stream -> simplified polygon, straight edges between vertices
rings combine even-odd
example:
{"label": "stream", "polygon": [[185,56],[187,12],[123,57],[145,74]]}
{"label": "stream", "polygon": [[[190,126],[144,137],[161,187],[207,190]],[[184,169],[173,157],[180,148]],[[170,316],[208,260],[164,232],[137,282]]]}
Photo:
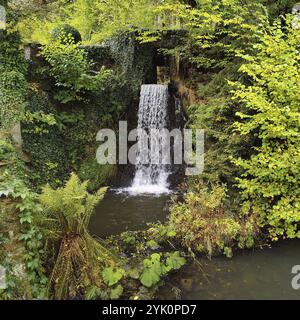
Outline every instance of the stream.
{"label": "stream", "polygon": [[[292,275],[291,270],[294,265],[300,265],[300,240],[291,240],[274,244],[271,248],[237,251],[231,260],[223,256],[210,259],[200,257],[197,262],[186,266],[179,271],[169,276],[166,284],[159,292],[159,299],[182,299],[187,300],[194,299],[198,300],[227,299],[300,299],[300,290],[294,290],[291,285]],[[133,231],[147,228],[147,223],[165,220],[166,214],[165,208],[169,195],[140,195],[132,196],[127,193],[119,193],[110,191],[98,206],[91,220],[90,230],[93,234],[103,237],[120,233],[127,230]]]}

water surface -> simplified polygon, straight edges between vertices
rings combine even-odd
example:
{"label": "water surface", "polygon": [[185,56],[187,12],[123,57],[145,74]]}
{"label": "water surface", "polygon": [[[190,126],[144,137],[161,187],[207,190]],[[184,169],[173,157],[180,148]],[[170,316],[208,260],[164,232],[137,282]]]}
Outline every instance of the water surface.
{"label": "water surface", "polygon": [[[291,270],[294,265],[300,265],[300,240],[283,241],[274,245],[270,248],[246,250],[235,253],[234,258],[218,257],[211,260],[201,257],[198,262],[188,266],[170,276],[167,281],[167,286],[162,288],[159,295],[161,299],[210,299],[300,299],[300,291],[293,290],[291,284],[292,277]],[[131,196],[126,193],[109,192],[100,204],[91,220],[90,227],[91,232],[102,237],[123,232],[127,230],[138,230],[147,228],[147,223],[166,220],[166,203],[169,197],[167,194],[158,196],[148,195]]]}
{"label": "water surface", "polygon": [[281,300],[300,300],[300,290],[293,290],[291,283],[293,276],[291,270],[294,265],[300,265],[300,241],[294,240],[292,241],[283,241],[272,246],[272,248],[256,249],[252,251],[243,251],[239,252],[231,259],[224,257],[213,258],[211,261],[204,258],[199,259],[199,262],[184,268],[177,274],[171,276],[167,286],[161,290],[160,295],[162,299],[181,298],[181,299],[212,300],[216,299],[223,300],[231,299],[262,300],[268,300],[272,299]]}
{"label": "water surface", "polygon": [[167,214],[166,209],[166,203],[169,198],[168,194],[159,194],[155,196],[152,194],[143,194],[132,196],[125,192],[117,193],[119,192],[109,191],[97,207],[94,215],[92,216],[89,228],[92,233],[101,237],[118,234],[124,231],[133,231],[145,229],[147,228],[147,223],[160,221],[164,221]]}

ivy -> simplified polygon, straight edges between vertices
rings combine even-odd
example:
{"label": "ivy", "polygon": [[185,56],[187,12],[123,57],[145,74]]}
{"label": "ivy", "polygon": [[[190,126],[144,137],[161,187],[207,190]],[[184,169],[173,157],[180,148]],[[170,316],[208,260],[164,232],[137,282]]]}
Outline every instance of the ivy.
{"label": "ivy", "polygon": [[27,69],[27,64],[24,57],[24,54],[20,47],[21,43],[20,35],[15,29],[16,20],[11,11],[8,11],[7,18],[7,27],[5,31],[0,31],[0,111],[0,130],[9,130],[16,122],[20,121],[25,108],[26,102],[25,98],[26,90],[26,85],[25,76]]}
{"label": "ivy", "polygon": [[[35,223],[35,216],[42,210],[38,203],[36,194],[31,192],[25,185],[24,182],[14,177],[6,170],[1,177],[2,182],[0,186],[2,196],[12,199],[17,202],[15,206],[19,213],[19,219],[21,226],[21,232],[18,239],[23,242],[26,250],[24,257],[24,261],[26,269],[26,276],[30,284],[33,298],[43,299],[47,297],[46,290],[47,278],[45,275],[41,257],[43,253],[43,248],[42,235]],[[10,275],[11,281],[13,281],[13,277]]]}
{"label": "ivy", "polygon": [[31,86],[27,94],[27,99],[28,103],[25,110],[25,114],[22,118],[21,131],[22,129],[23,150],[30,156],[31,160],[28,166],[30,170],[30,174],[29,178],[32,186],[38,191],[42,184],[50,183],[54,186],[60,186],[62,182],[59,180],[64,180],[69,172],[65,152],[64,139],[61,133],[61,123],[58,112],[52,104],[46,92],[37,87]]}
{"label": "ivy", "polygon": [[57,122],[53,114],[46,114],[41,111],[37,112],[33,112],[33,113],[27,111],[24,113],[23,120],[23,124],[34,124],[33,129],[29,130],[24,129],[23,132],[29,133],[33,133],[39,135],[46,133],[49,133],[48,126],[53,126],[57,124]]}

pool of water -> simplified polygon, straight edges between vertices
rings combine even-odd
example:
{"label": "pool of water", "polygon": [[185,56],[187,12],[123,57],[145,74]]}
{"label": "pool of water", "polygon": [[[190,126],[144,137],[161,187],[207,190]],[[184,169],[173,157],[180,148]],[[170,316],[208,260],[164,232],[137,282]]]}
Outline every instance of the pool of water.
{"label": "pool of water", "polygon": [[132,196],[126,192],[109,191],[97,207],[95,212],[91,219],[89,228],[92,234],[102,237],[118,234],[125,231],[133,231],[147,228],[147,223],[160,221],[164,221],[167,214],[166,209],[166,203],[170,196],[166,194],[159,194],[155,196],[150,194]]}
{"label": "pool of water", "polygon": [[[160,299],[201,299],[205,300],[214,299],[300,299],[300,291],[293,290],[291,283],[293,277],[291,270],[294,265],[300,265],[300,240],[286,241],[275,244],[270,248],[240,251],[231,259],[220,257],[210,259],[200,258],[197,262],[187,266],[170,276],[166,285],[159,293]],[[109,192],[98,206],[90,224],[90,230],[93,234],[103,237],[120,233],[127,230],[138,230],[146,228],[148,222],[164,221],[166,216],[166,203],[170,195],[143,195],[131,196],[126,193]]]}
{"label": "pool of water", "polygon": [[223,257],[212,258],[212,260],[201,258],[198,262],[184,268],[178,273],[170,277],[168,285],[161,290],[160,295],[161,299],[174,299],[179,298],[183,299],[210,300],[216,299],[223,300],[229,299],[264,300],[276,299],[285,300],[285,299],[296,300],[300,300],[300,290],[293,290],[291,283],[294,276],[291,272],[293,265],[300,265],[300,241],[294,240],[292,241],[283,241],[272,246],[272,248],[256,249],[252,251],[243,251],[239,252],[231,259]]}

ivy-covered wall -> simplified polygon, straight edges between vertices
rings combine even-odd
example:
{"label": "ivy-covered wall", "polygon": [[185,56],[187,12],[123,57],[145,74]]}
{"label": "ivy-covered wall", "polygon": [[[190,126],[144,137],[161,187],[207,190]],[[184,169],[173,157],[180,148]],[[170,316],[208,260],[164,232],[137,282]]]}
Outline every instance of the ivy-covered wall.
{"label": "ivy-covered wall", "polygon": [[[33,117],[27,116],[27,121],[22,123],[23,150],[29,155],[30,160],[29,164],[30,172],[30,179],[33,184],[39,186],[48,183],[59,185],[61,179],[66,178],[69,168],[67,158],[65,155],[65,141],[62,133],[56,124],[49,124],[39,120],[37,117]],[[54,106],[50,101],[48,94],[44,91],[36,84],[31,83],[31,86],[28,91],[27,99],[28,103],[26,109],[27,114],[37,115],[42,114],[44,118],[48,115],[56,117],[58,116],[58,112]]]}
{"label": "ivy-covered wall", "polygon": [[[10,130],[16,122],[20,121],[25,105],[25,100],[26,86],[25,75],[27,70],[27,66],[23,52],[20,48],[21,39],[19,33],[14,31],[7,32],[7,30],[0,30],[0,130]],[[12,12],[7,12],[7,21],[12,31],[16,21]]]}
{"label": "ivy-covered wall", "polygon": [[156,63],[156,49],[153,43],[147,43],[143,44],[139,43],[136,33],[124,33],[108,41],[107,44],[110,48],[111,53],[117,65],[121,66],[121,71],[124,73],[127,79],[129,87],[133,90],[135,94],[139,94],[140,86],[143,84],[151,84],[157,82]]}

